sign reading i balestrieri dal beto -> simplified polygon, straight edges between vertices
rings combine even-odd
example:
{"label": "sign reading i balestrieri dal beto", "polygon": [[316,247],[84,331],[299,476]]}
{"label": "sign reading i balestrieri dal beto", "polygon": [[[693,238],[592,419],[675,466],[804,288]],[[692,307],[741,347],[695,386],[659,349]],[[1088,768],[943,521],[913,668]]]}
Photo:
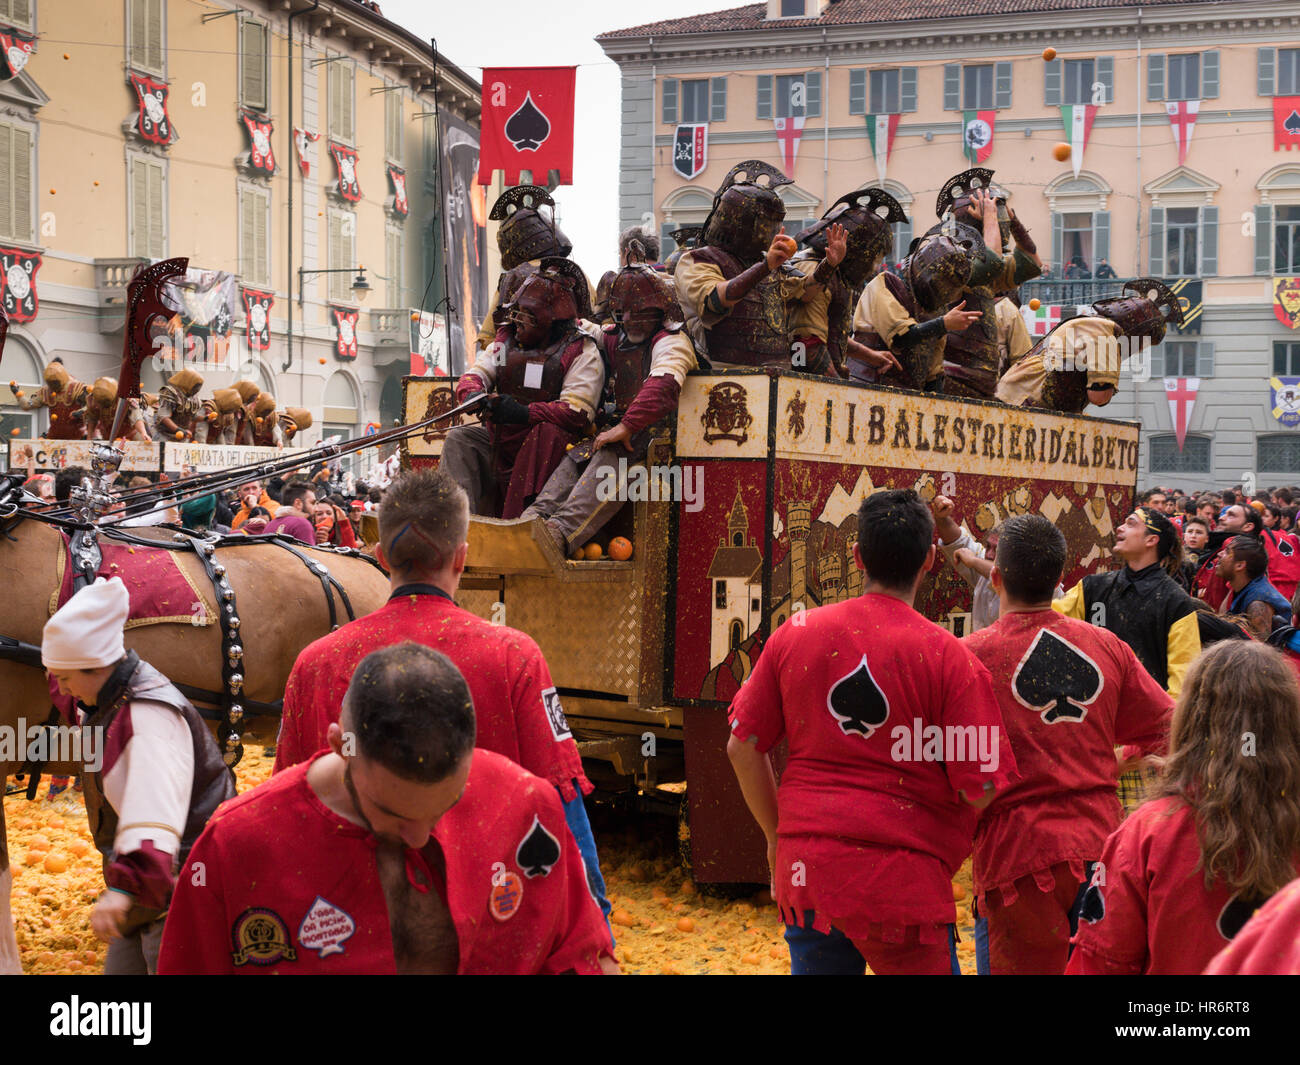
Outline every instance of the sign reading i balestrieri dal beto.
{"label": "sign reading i balestrieri dal beto", "polygon": [[199,472],[218,471],[249,464],[272,461],[302,453],[306,448],[292,448],[256,447],[237,445],[221,445],[190,443],[166,443],[165,448],[163,466],[166,471],[178,471],[188,466]]}

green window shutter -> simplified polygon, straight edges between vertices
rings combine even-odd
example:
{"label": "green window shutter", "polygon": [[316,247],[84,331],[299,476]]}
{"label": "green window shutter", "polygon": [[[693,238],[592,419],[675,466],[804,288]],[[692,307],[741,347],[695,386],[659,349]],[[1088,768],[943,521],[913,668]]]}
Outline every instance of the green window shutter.
{"label": "green window shutter", "polygon": [[1098,211],[1093,214],[1093,233],[1094,239],[1093,244],[1094,268],[1096,261],[1104,258],[1109,260],[1110,211]]}
{"label": "green window shutter", "polygon": [[1214,377],[1215,355],[1215,345],[1213,341],[1201,340],[1198,344],[1196,358],[1196,371],[1199,378]]}
{"label": "green window shutter", "polygon": [[1147,101],[1163,101],[1165,97],[1165,55],[1160,53],[1152,53],[1147,60]]}
{"label": "green window shutter", "polygon": [[1149,253],[1149,274],[1153,277],[1160,278],[1165,276],[1165,264],[1164,260],[1165,246],[1165,209],[1160,207],[1152,207],[1150,211],[1150,219],[1149,234],[1150,238]]}
{"label": "green window shutter", "polygon": [[1276,48],[1266,47],[1257,49],[1258,77],[1258,95],[1263,96],[1272,96],[1275,92],[1276,74]]}
{"label": "green window shutter", "polygon": [[849,114],[854,115],[866,115],[866,69],[854,69],[849,71]]}
{"label": "green window shutter", "polygon": [[1254,207],[1255,234],[1255,260],[1254,275],[1259,276],[1271,276],[1273,272],[1272,267],[1272,205],[1261,204]]}
{"label": "green window shutter", "polygon": [[812,71],[805,74],[805,117],[819,117],[821,113],[821,103],[822,71]]}
{"label": "green window shutter", "polygon": [[1061,81],[1063,62],[1060,58],[1044,63],[1044,83],[1045,107],[1057,107],[1061,105],[1062,95]]}
{"label": "green window shutter", "polygon": [[771,119],[773,115],[773,75],[757,75],[756,82],[756,118],[761,119]]}
{"label": "green window shutter", "polygon": [[1114,101],[1114,58],[1110,56],[1097,57],[1096,64],[1096,80],[1102,84],[1104,89],[1104,103],[1109,104]]}
{"label": "green window shutter", "polygon": [[1213,277],[1217,275],[1218,217],[1218,206],[1201,206],[1200,229],[1200,277]]}
{"label": "green window shutter", "polygon": [[677,124],[678,83],[677,79],[664,78],[663,82],[662,121],[666,124]]}
{"label": "green window shutter", "polygon": [[1202,61],[1201,94],[1201,99],[1214,99],[1219,97],[1219,54],[1217,50],[1204,52]]}
{"label": "green window shutter", "polygon": [[995,109],[1009,109],[1012,105],[1012,62],[996,62],[995,67],[995,92],[994,105]]}
{"label": "green window shutter", "polygon": [[711,89],[710,122],[724,122],[726,118],[727,88],[727,79],[723,77],[711,78]]}
{"label": "green window shutter", "polygon": [[901,67],[900,72],[900,109],[904,114],[917,111],[917,67]]}
{"label": "green window shutter", "polygon": [[956,111],[961,110],[960,101],[961,75],[961,64],[945,64],[943,70],[943,110]]}

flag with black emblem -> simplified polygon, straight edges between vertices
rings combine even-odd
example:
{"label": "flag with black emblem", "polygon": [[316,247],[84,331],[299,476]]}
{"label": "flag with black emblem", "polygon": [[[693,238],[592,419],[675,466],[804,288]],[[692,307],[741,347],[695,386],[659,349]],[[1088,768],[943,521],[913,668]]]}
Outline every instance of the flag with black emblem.
{"label": "flag with black emblem", "polygon": [[357,169],[358,154],[355,150],[331,141],[330,150],[336,162],[338,181],[337,188],[341,197],[350,202],[360,201],[362,195],[359,184]]}
{"label": "flag with black emblem", "polygon": [[0,248],[0,267],[3,271],[3,307],[10,321],[19,323],[32,321],[37,315],[39,308],[36,280],[36,276],[43,262],[42,253],[14,248]]}
{"label": "flag with black emblem", "polygon": [[2,27],[0,31],[0,60],[3,64],[3,77],[7,79],[15,77],[25,68],[34,49],[35,37],[24,34],[11,27]]}
{"label": "flag with black emblem", "polygon": [[246,339],[251,349],[261,351],[268,350],[270,345],[270,310],[274,303],[274,294],[246,288],[241,292],[246,314]]}
{"label": "flag with black emblem", "polygon": [[132,73],[128,76],[138,98],[137,130],[142,138],[154,144],[167,145],[174,139],[174,130],[167,110],[168,88],[166,84],[142,74]]}
{"label": "flag with black emblem", "polygon": [[241,119],[249,137],[250,149],[250,162],[253,169],[268,175],[273,175],[277,168],[271,143],[273,128],[271,120],[247,111],[241,111]]}
{"label": "flag with black emblem", "polygon": [[350,360],[357,358],[357,344],[356,327],[359,315],[358,310],[339,307],[331,307],[331,312],[336,324],[337,339],[336,344],[336,352],[339,359]]}
{"label": "flag with black emblem", "polygon": [[494,171],[501,168],[507,186],[520,184],[520,170],[530,170],[534,183],[545,185],[550,171],[558,171],[560,185],[572,184],[572,167],[574,132],[575,67],[543,67],[539,68],[484,68],[482,76],[481,150],[478,173],[478,184],[491,184]]}

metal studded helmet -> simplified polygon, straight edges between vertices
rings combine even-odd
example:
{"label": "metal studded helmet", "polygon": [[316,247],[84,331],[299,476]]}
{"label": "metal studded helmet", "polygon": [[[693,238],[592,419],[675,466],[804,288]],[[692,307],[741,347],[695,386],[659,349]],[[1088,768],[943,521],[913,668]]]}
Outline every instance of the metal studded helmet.
{"label": "metal studded helmet", "polygon": [[70,376],[61,359],[56,358],[45,367],[43,373],[43,379],[46,385],[50,387],[52,392],[59,392],[67,388],[70,381]]}
{"label": "metal studded helmet", "polygon": [[702,244],[716,246],[732,254],[745,263],[755,263],[765,255],[785,216],[785,206],[775,189],[793,182],[774,167],[757,160],[748,160],[735,165],[725,178],[714,198],[712,209],[704,224],[700,240]]}
{"label": "metal studded helmet", "polygon": [[1154,346],[1163,340],[1168,325],[1181,326],[1184,320],[1180,299],[1164,282],[1153,278],[1139,278],[1123,284],[1120,296],[1099,300],[1093,304],[1093,310],[1097,315],[1115,322],[1126,336],[1149,338]]}
{"label": "metal studded helmet", "polygon": [[166,383],[187,396],[193,396],[204,383],[204,378],[191,368],[187,367],[171,375]]}
{"label": "metal studded helmet", "polygon": [[611,286],[609,308],[614,322],[621,326],[631,325],[639,332],[650,332],[661,324],[670,329],[681,328],[681,315],[673,284],[666,275],[643,263],[631,263],[617,274]]}
{"label": "metal studded helmet", "polygon": [[669,275],[674,274],[677,263],[683,254],[694,247],[698,246],[703,226],[690,226],[680,228],[671,232],[670,236],[677,246],[676,250],[666,259],[664,266],[664,272]]}
{"label": "metal studded helmet", "polygon": [[967,248],[945,233],[930,235],[920,240],[904,265],[906,277],[923,308],[928,311],[945,310],[958,296],[969,280],[972,260]]}
{"label": "metal studded helmet", "polygon": [[975,191],[984,190],[993,195],[997,206],[1001,245],[1005,248],[1011,240],[1010,217],[1007,210],[1005,193],[993,184],[993,169],[975,167],[955,175],[946,182],[936,199],[936,215],[941,219],[952,218],[982,231],[982,222],[971,213],[970,209]]}
{"label": "metal studded helmet", "polygon": [[607,270],[601,277],[597,284],[595,301],[593,307],[593,321],[603,324],[610,321],[610,289],[617,275],[617,271]]}
{"label": "metal studded helmet", "polygon": [[511,323],[519,324],[529,319],[534,320],[548,332],[557,324],[592,316],[589,284],[581,268],[571,260],[560,257],[547,257],[542,259],[535,273],[526,276],[511,300],[504,308]]}
{"label": "metal studded helmet", "polygon": [[[555,202],[547,190],[539,186],[525,185],[507,189],[495,202],[489,214],[491,220],[500,222],[497,239],[503,270],[508,271],[525,262],[547,256],[567,257],[572,252],[572,244],[555,223],[554,214]],[[550,211],[542,212],[542,207],[548,207]]]}
{"label": "metal studded helmet", "polygon": [[892,224],[908,221],[902,208],[895,198],[881,188],[866,188],[847,194],[835,202],[819,221],[806,229],[799,236],[798,241],[821,255],[826,251],[830,227],[834,224],[842,225],[847,231],[847,251],[838,269],[847,283],[855,288],[865,285],[877,260],[892,250]]}

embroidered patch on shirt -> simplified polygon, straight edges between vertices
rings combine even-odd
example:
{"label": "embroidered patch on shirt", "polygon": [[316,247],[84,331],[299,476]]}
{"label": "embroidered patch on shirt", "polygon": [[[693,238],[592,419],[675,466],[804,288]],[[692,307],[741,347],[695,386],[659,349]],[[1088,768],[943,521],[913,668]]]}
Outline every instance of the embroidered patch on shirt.
{"label": "embroidered patch on shirt", "polygon": [[515,861],[526,877],[530,879],[539,876],[547,876],[561,857],[560,841],[541,824],[539,817],[535,814],[531,826],[517,847]]}
{"label": "embroidered patch on shirt", "polygon": [[298,930],[297,939],[303,948],[318,950],[321,958],[344,952],[343,943],[354,934],[356,928],[355,921],[344,911],[318,896],[303,919]]}
{"label": "embroidered patch on shirt", "polygon": [[232,941],[235,948],[232,952],[233,963],[237,967],[250,963],[261,966],[273,965],[282,960],[296,961],[296,953],[290,944],[287,927],[283,919],[271,909],[254,907],[245,910],[232,925]]}
{"label": "embroidered patch on shirt", "polygon": [[551,730],[557,742],[572,737],[572,732],[562,709],[559,697],[555,686],[542,691],[543,704]]}

